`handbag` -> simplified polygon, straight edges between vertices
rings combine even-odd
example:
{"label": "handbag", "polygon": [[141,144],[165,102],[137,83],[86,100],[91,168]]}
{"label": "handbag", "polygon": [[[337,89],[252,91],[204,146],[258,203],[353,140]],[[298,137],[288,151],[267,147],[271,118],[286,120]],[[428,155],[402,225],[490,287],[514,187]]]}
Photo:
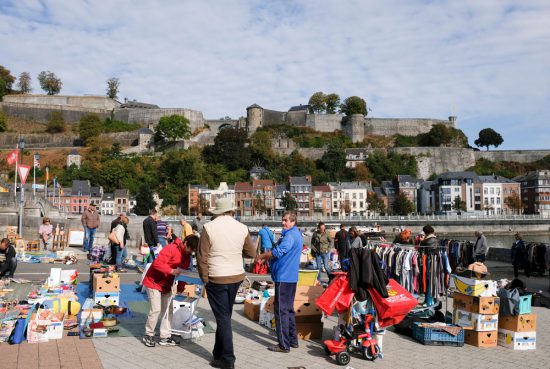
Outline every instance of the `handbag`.
{"label": "handbag", "polygon": [[389,282],[386,288],[388,292],[388,297],[384,298],[374,287],[368,287],[368,290],[377,312],[379,324],[381,328],[388,326],[397,324],[402,321],[405,317],[418,303],[417,299],[413,296],[403,287],[393,279],[389,279]]}
{"label": "handbag", "polygon": [[149,255],[150,251],[150,249],[148,245],[144,244],[140,245],[139,254],[144,256]]}
{"label": "handbag", "polygon": [[114,231],[114,230],[109,234],[108,239],[110,241],[114,244],[119,244],[119,242]]}
{"label": "handbag", "polygon": [[317,305],[327,316],[332,314],[333,310],[336,308],[338,312],[343,312],[347,310],[351,304],[352,301],[355,294],[349,285],[349,280],[347,273],[339,272],[335,272],[335,277],[330,283],[328,287],[319,298],[315,301]]}

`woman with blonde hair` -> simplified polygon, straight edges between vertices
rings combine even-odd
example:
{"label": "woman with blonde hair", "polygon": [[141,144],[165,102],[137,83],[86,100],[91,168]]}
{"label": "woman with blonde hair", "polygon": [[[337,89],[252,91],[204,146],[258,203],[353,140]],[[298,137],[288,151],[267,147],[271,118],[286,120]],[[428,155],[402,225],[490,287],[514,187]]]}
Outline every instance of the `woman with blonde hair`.
{"label": "woman with blonde hair", "polygon": [[129,220],[127,216],[121,215],[119,224],[111,231],[115,234],[116,241],[110,240],[115,247],[116,251],[116,268],[118,272],[126,272],[122,267],[122,262],[126,259],[127,255],[127,250],[125,246],[126,242],[125,236],[124,237]]}

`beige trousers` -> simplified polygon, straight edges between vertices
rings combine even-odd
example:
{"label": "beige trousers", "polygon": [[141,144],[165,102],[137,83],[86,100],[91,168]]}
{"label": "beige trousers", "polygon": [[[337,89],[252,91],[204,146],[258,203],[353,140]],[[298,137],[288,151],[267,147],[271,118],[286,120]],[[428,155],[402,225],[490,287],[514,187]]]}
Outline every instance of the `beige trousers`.
{"label": "beige trousers", "polygon": [[[171,292],[163,294],[158,290],[147,288],[147,294],[151,305],[145,328],[145,335],[154,336],[157,323],[160,314],[161,321],[160,326],[160,338],[162,339],[171,337],[171,323],[173,312],[171,307],[170,300],[172,294]],[[168,310],[168,314],[166,314],[167,308]]]}

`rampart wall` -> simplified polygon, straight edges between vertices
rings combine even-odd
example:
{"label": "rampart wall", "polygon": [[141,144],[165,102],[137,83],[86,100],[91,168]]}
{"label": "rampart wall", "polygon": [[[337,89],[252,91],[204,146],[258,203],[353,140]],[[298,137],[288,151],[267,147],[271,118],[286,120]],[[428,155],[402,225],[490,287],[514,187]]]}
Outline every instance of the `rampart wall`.
{"label": "rampart wall", "polygon": [[[53,134],[40,133],[34,134],[25,134],[9,133],[10,132],[0,134],[0,149],[13,149],[21,137],[25,140],[25,145],[26,149],[65,147],[73,147],[79,145],[79,136],[71,133]],[[138,131],[133,131],[127,132],[106,133],[101,135],[101,137],[110,140],[114,143],[117,142],[124,146],[136,145],[139,137]]]}
{"label": "rampart wall", "polygon": [[130,123],[140,123],[146,126],[151,125],[156,125],[161,117],[173,115],[179,115],[183,116],[189,120],[191,131],[193,131],[198,128],[204,126],[205,121],[202,112],[188,109],[178,108],[141,109],[128,109],[116,109],[114,112],[114,118],[123,121]]}
{"label": "rampart wall", "polygon": [[416,135],[429,132],[433,125],[438,124],[443,124],[455,128],[455,122],[448,120],[426,119],[408,119],[386,118],[365,118],[365,135],[372,135],[391,136],[397,134],[405,136],[416,136]]}
{"label": "rampart wall", "polygon": [[6,103],[14,103],[38,105],[45,105],[54,106],[58,108],[68,106],[87,109],[96,109],[111,110],[121,106],[118,102],[105,96],[77,96],[55,95],[44,95],[22,94],[17,95],[8,95],[3,97],[3,101]]}
{"label": "rampart wall", "polygon": [[262,125],[264,126],[269,125],[282,124],[286,122],[286,112],[283,112],[266,109],[263,109]]}
{"label": "rampart wall", "polygon": [[91,113],[97,114],[103,119],[110,117],[111,113],[111,110],[100,109],[96,108],[84,108],[72,106],[54,105],[22,104],[24,103],[12,103],[3,101],[0,105],[3,109],[6,115],[16,117],[23,118],[40,122],[47,123],[49,120],[53,111],[61,111],[61,112],[66,123],[76,123],[85,115]]}
{"label": "rampart wall", "polygon": [[401,147],[388,150],[401,154],[406,154],[415,156],[418,164],[418,170],[417,174],[418,178],[428,179],[432,173],[440,173],[452,171],[462,171],[475,165],[474,151],[472,149],[462,148],[434,147]]}
{"label": "rampart wall", "polygon": [[306,118],[306,126],[307,126],[317,131],[324,132],[333,132],[336,130],[342,130],[342,121],[345,115],[341,114],[308,114]]}
{"label": "rampart wall", "polygon": [[487,159],[493,161],[512,161],[522,163],[528,163],[536,161],[541,159],[546,156],[550,155],[550,150],[493,150],[491,151],[478,151],[474,152],[475,158],[477,160],[482,159],[480,158]]}

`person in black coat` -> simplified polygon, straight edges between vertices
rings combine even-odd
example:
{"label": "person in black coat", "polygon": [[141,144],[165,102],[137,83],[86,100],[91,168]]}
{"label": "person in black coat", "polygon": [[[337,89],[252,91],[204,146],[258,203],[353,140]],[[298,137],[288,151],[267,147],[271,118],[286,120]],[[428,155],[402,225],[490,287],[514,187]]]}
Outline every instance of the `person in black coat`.
{"label": "person in black coat", "polygon": [[530,268],[528,258],[528,253],[527,248],[524,243],[520,234],[521,233],[516,233],[514,242],[511,249],[511,258],[514,269],[514,276],[517,280],[519,273],[519,269],[523,268],[527,277],[530,278]]}
{"label": "person in black coat", "polygon": [[348,257],[349,247],[348,243],[349,241],[349,236],[348,232],[345,228],[344,224],[340,224],[340,230],[336,233],[334,241],[334,246],[338,253],[338,257],[340,262]]}
{"label": "person in black coat", "polygon": [[4,238],[0,243],[0,278],[7,277],[13,278],[17,266],[16,251],[13,245],[10,244],[8,238]]}

